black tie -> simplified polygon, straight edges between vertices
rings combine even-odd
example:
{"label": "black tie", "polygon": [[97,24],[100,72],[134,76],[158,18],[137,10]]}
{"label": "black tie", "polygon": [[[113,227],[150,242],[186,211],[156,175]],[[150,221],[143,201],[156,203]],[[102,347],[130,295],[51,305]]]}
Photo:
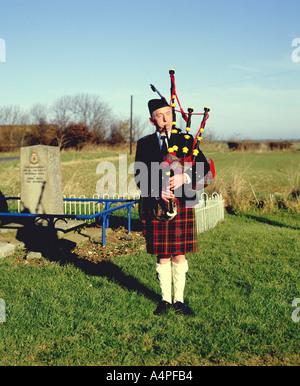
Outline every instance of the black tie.
{"label": "black tie", "polygon": [[162,145],[161,149],[162,155],[163,156],[167,154],[168,154],[168,150],[166,142],[166,137],[165,135],[161,135]]}

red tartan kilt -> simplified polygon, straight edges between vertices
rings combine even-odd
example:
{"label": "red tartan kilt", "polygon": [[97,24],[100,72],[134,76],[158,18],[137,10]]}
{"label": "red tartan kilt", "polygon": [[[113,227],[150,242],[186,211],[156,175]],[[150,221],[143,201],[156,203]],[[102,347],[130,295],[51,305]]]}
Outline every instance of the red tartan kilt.
{"label": "red tartan kilt", "polygon": [[149,254],[162,255],[175,255],[189,253],[198,251],[197,236],[195,213],[194,208],[187,207],[176,199],[177,203],[177,214],[174,219],[164,222],[158,221],[153,215],[152,208],[143,208],[142,215],[143,234],[146,240],[147,246],[147,251]]}

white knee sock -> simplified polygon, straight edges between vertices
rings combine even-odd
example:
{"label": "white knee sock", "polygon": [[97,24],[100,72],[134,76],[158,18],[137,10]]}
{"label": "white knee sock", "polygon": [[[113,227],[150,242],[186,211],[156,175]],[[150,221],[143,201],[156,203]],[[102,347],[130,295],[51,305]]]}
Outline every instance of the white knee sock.
{"label": "white knee sock", "polygon": [[183,297],[184,299],[184,291],[186,279],[186,274],[188,271],[188,264],[187,260],[183,263],[179,264],[172,262],[172,271],[174,290],[174,303],[178,302],[178,301],[183,303],[184,302]]}
{"label": "white knee sock", "polygon": [[169,262],[165,264],[160,264],[156,263],[156,272],[157,272],[161,290],[162,298],[162,300],[172,303],[172,279],[171,262]]}

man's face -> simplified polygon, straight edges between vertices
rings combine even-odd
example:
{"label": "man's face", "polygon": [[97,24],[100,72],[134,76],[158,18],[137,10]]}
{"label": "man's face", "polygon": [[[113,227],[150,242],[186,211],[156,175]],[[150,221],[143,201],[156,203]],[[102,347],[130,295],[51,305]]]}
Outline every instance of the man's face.
{"label": "man's face", "polygon": [[150,122],[154,125],[155,125],[158,131],[160,132],[164,131],[163,130],[165,126],[168,133],[172,128],[172,120],[173,120],[171,107],[165,106],[167,107],[163,107],[156,110],[152,113],[152,118],[150,118]]}

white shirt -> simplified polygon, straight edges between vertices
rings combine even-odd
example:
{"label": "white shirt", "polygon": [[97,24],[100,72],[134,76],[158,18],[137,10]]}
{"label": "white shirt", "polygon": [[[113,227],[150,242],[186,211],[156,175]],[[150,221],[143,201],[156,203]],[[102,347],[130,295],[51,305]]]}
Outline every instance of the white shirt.
{"label": "white shirt", "polygon": [[[161,141],[162,134],[157,131],[156,132],[160,148],[161,150],[162,144],[162,139]],[[167,138],[170,139],[171,133],[172,132],[167,132],[166,135],[167,133]],[[168,147],[168,140],[167,142],[167,149]]]}

